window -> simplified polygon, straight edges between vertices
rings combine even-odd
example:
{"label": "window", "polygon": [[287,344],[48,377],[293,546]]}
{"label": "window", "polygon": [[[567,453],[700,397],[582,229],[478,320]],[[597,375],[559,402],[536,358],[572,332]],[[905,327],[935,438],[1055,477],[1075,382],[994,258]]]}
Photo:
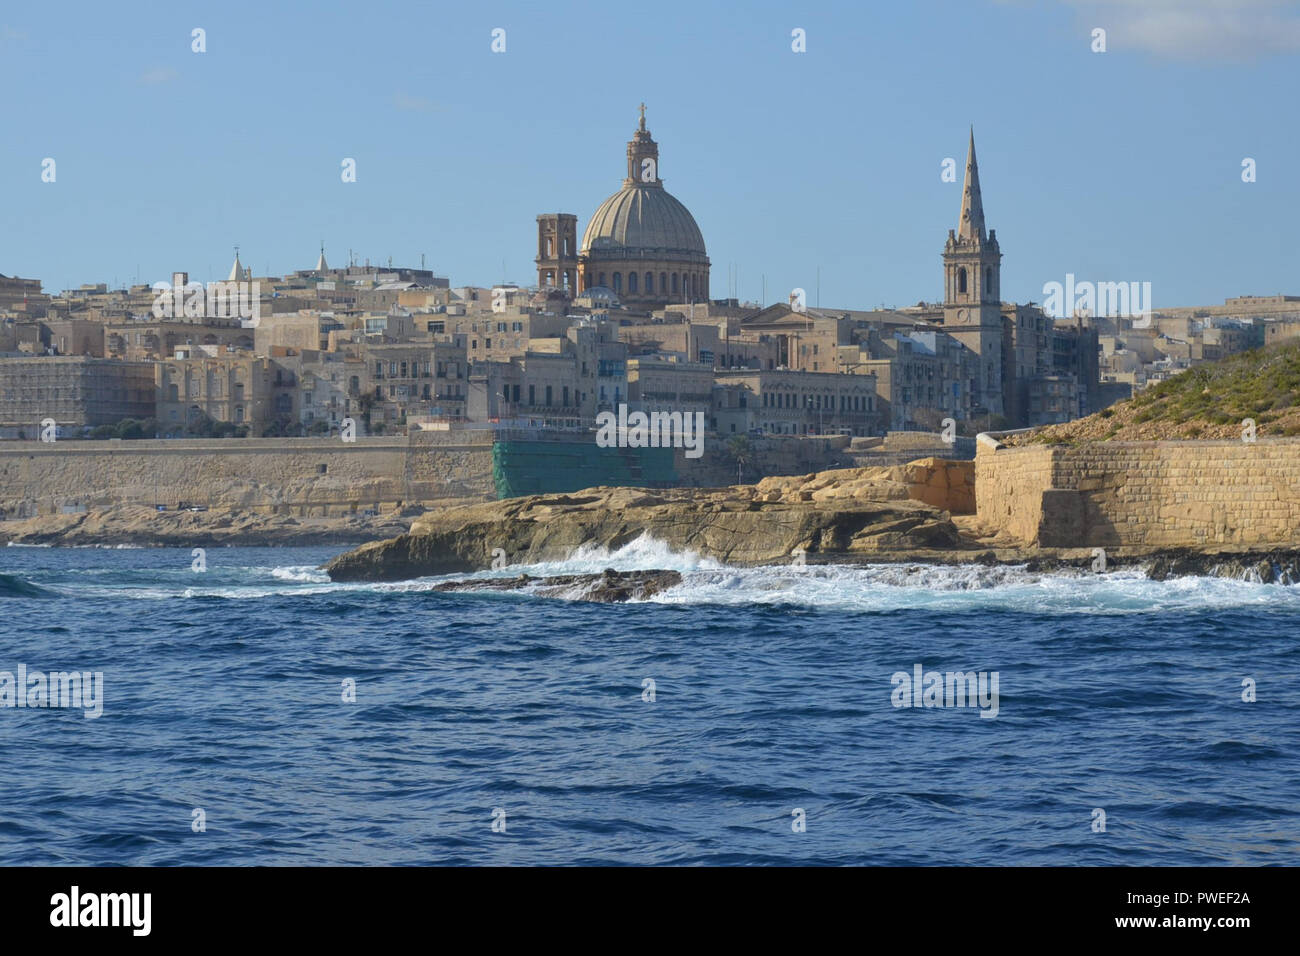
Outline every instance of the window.
{"label": "window", "polygon": [[637,273],[632,272],[628,274],[628,289],[629,293],[636,293],[638,284],[637,279]]}
{"label": "window", "polygon": [[962,294],[967,293],[967,275],[965,267],[958,268],[957,278],[958,284],[958,292]]}

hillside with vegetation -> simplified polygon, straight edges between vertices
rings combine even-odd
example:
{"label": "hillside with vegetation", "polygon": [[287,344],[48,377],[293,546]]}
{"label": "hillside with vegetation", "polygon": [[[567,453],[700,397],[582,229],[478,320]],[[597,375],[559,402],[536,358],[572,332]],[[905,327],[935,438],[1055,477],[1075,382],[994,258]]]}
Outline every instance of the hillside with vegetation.
{"label": "hillside with vegetation", "polygon": [[1148,388],[1132,398],[1073,422],[1041,428],[1031,433],[1006,437],[1006,444],[1068,444],[1110,440],[1139,441],[1242,438],[1244,419],[1254,419],[1257,437],[1300,436],[1300,343],[1284,344],[1233,355],[1218,361],[1199,365]]}

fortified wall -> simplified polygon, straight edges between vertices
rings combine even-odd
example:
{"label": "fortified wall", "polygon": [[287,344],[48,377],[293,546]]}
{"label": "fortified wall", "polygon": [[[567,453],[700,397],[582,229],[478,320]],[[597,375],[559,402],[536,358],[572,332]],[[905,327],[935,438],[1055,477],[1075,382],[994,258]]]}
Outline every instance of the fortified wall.
{"label": "fortified wall", "polygon": [[[410,436],[364,437],[346,443],[337,438],[259,438],[203,440],[0,442],[0,519],[98,509],[122,504],[175,507],[196,505],[302,516],[332,516],[372,508],[385,511],[404,505],[561,490],[572,491],[595,484],[640,484],[715,487],[737,483],[737,462],[723,439],[709,437],[701,458],[687,458],[683,449],[664,449],[658,471],[633,464],[625,474],[607,467],[562,468],[565,458],[554,441],[539,441],[537,433],[524,433],[507,456],[494,455],[492,430],[414,431]],[[740,470],[741,481],[754,482],[765,476],[803,474],[835,468],[891,464],[950,449],[935,437],[909,433],[875,440],[870,448],[850,449],[848,436],[809,438],[778,436],[749,439],[750,451]],[[529,480],[539,475],[565,478],[564,487],[533,487]],[[514,480],[500,481],[503,463]],[[621,450],[609,450],[605,457],[618,460]]]}
{"label": "fortified wall", "polygon": [[982,525],[1004,529],[1025,544],[1066,548],[1119,547],[1300,546],[1300,440],[1288,438],[1241,440],[1088,443],[1077,446],[1050,445],[1002,446],[993,435],[981,435],[975,460],[977,517]]}
{"label": "fortified wall", "polygon": [[418,432],[408,437],[358,437],[355,442],[321,438],[268,438],[264,439],[7,442],[0,445],[0,506],[6,518],[126,504],[165,505],[171,510],[181,504],[230,507],[259,512],[311,516],[344,514],[371,507],[388,510],[401,504],[452,498],[493,498],[491,434]]}

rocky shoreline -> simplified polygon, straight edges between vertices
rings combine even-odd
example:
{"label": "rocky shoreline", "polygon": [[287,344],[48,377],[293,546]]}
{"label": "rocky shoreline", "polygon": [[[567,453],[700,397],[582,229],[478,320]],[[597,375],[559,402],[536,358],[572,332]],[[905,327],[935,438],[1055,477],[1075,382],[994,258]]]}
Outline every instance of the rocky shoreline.
{"label": "rocky shoreline", "polygon": [[525,591],[535,596],[563,598],[602,603],[618,603],[646,599],[682,583],[682,573],[671,570],[658,570],[621,572],[607,568],[602,573],[541,577],[534,577],[524,574],[510,578],[481,579],[446,582],[437,585],[431,590],[443,592],[482,592]]}
{"label": "rocky shoreline", "polygon": [[0,522],[0,545],[91,547],[124,547],[317,546],[332,545],[348,547],[405,533],[418,512],[392,513],[380,516],[354,515],[335,517],[296,517],[218,508],[200,512],[174,511],[161,512],[141,506],[123,506],[70,514],[46,515]]}
{"label": "rocky shoreline", "polygon": [[[324,568],[335,581],[392,581],[565,560],[583,547],[611,553],[645,537],[674,553],[690,552],[734,566],[848,563],[880,563],[1024,565],[1031,571],[1099,570],[1100,557],[1094,549],[1026,548],[995,529],[981,527],[972,515],[955,514],[921,498],[964,500],[960,480],[951,473],[935,480],[949,463],[928,461],[893,469],[852,469],[787,478],[768,478],[756,485],[704,490],[595,488],[567,495],[539,495],[447,509],[417,517],[407,533],[361,546],[330,561]],[[1300,550],[1276,549],[1118,548],[1105,553],[1105,570],[1140,569],[1157,581],[1189,574],[1283,583],[1300,582]],[[906,469],[924,466],[925,482]]]}
{"label": "rocky shoreline", "polygon": [[[1092,548],[1029,548],[962,512],[974,504],[970,463],[927,459],[904,466],[842,470],[764,480],[756,485],[709,489],[594,488],[574,493],[457,504],[432,510],[414,508],[378,516],[298,517],[222,509],[176,512],[129,506],[0,522],[0,544],[85,547],[335,546],[349,549],[323,566],[334,581],[392,581],[565,560],[584,547],[611,553],[644,537],[674,553],[693,553],[731,566],[861,563],[1024,565],[1029,571],[1096,571],[1099,557]],[[1119,548],[1106,550],[1105,570],[1141,569],[1154,581],[1195,574],[1283,584],[1300,583],[1300,548]],[[534,593],[587,587],[590,581],[524,582]],[[513,585],[453,582],[446,589],[518,588]],[[614,580],[603,588],[612,594],[622,587]]]}

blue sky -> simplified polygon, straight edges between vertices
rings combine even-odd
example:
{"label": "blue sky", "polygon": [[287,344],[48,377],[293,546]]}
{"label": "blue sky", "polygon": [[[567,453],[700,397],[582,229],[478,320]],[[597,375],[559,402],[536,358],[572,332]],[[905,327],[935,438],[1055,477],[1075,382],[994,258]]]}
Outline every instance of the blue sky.
{"label": "blue sky", "polygon": [[[1236,294],[1300,293],[1300,132],[1294,100],[1300,87],[1300,4],[1276,0],[920,0],[903,3],[427,3],[232,3],[31,3],[0,10],[0,82],[8,95],[0,156],[0,273],[41,278],[48,292],[87,282],[154,282],[186,269],[196,279],[225,278],[236,242],[256,274],[311,268],[323,237],[329,259],[426,264],[456,284],[533,283],[536,213],[575,212],[581,230],[599,202],[619,188],[640,101],[661,151],[660,176],[697,217],[712,259],[712,295],[726,295],[736,272],[741,297],[779,301],[796,285],[825,306],[867,308],[940,298],[942,242],[957,220],[961,184],[940,182],[944,157],[963,163],[969,124],[975,126],[987,219],[1003,246],[1003,297],[1040,302],[1045,281],[1152,281],[1155,306],[1210,304]],[[206,30],[207,53],[190,52],[194,27]],[[1107,29],[1107,52],[1091,52],[1094,27]],[[791,30],[806,30],[807,53],[791,52]],[[344,157],[357,160],[357,182],[339,179]],[[506,29],[506,53],[489,50],[495,27]],[[1257,160],[1257,182],[1240,179],[1244,157]],[[56,159],[56,183],[40,181],[45,157]]]}

